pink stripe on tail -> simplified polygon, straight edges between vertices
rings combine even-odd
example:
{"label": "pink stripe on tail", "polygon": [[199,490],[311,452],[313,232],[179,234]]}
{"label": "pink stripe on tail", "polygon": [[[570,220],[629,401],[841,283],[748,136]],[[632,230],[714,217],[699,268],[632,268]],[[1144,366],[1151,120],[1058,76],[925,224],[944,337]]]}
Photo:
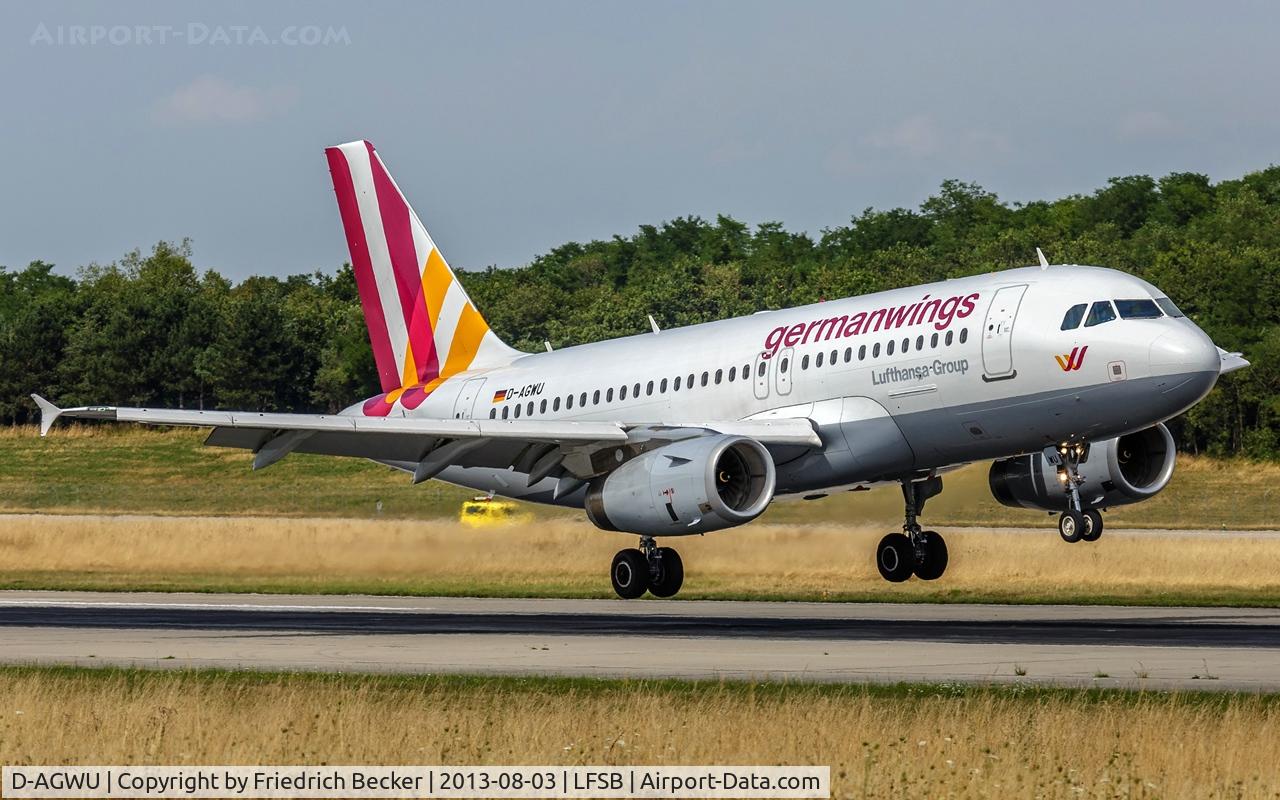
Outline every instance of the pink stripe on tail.
{"label": "pink stripe on tail", "polygon": [[[385,170],[372,145],[366,142],[372,177],[378,201],[383,228],[392,265],[416,373],[416,381],[423,382],[436,377],[439,372],[439,364],[422,290],[422,268],[428,254],[417,254],[414,246],[410,208]],[[406,375],[406,384],[412,380]]]}
{"label": "pink stripe on tail", "polygon": [[325,150],[350,253],[353,268],[382,389],[387,392],[400,387],[402,382],[398,370],[376,284],[364,229],[361,220],[352,175],[345,156],[338,147],[330,147]]}

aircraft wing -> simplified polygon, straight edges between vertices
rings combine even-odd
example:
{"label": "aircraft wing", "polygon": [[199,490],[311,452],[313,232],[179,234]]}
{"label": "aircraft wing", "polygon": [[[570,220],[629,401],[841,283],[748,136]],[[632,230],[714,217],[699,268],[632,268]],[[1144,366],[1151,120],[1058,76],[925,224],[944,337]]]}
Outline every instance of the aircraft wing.
{"label": "aircraft wing", "polygon": [[38,395],[31,395],[41,410],[40,435],[45,435],[58,418],[92,419],[163,426],[212,427],[205,445],[248,449],[255,453],[254,469],[269,466],[292,452],[368,458],[379,461],[412,464],[415,482],[426,480],[450,465],[500,467],[515,466],[519,472],[552,474],[570,449],[589,450],[666,437],[681,438],[702,433],[736,434],[753,438],[766,445],[816,447],[822,444],[808,419],[627,425],[623,423],[545,419],[513,420],[419,419],[415,418],[160,409],[106,406],[60,408]]}
{"label": "aircraft wing", "polygon": [[1250,366],[1250,362],[1244,359],[1241,353],[1237,352],[1229,352],[1220,347],[1218,349],[1220,357],[1220,375],[1224,375],[1246,367]]}

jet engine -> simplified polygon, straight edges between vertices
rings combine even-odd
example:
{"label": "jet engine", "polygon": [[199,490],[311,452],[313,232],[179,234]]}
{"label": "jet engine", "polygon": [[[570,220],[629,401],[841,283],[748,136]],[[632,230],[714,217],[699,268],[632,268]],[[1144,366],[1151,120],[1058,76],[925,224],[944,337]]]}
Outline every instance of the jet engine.
{"label": "jet engine", "polygon": [[718,434],[681,440],[650,450],[624,463],[605,476],[593,481],[586,495],[585,506],[588,517],[598,528],[656,536],[694,534],[745,524],[760,515],[772,500],[775,487],[775,466],[765,446],[747,437]]}
{"label": "jet engine", "polygon": [[[1084,480],[1079,489],[1084,508],[1104,508],[1134,503],[1151,498],[1168,484],[1175,466],[1175,446],[1172,436],[1162,423],[1138,432],[1091,444],[1086,458],[1079,462],[1079,474]],[[1056,467],[1046,462],[1041,452],[997,461],[992,464],[989,476],[990,490],[997,501],[1007,506],[1049,511],[1066,511],[1067,497]]]}

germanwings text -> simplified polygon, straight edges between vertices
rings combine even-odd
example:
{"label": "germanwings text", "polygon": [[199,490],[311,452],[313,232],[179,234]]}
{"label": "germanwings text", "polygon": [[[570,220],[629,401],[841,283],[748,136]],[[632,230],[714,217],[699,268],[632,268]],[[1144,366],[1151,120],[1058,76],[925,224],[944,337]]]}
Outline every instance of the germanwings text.
{"label": "germanwings text", "polygon": [[772,357],[783,347],[848,337],[928,323],[940,331],[949,327],[953,320],[966,318],[973,313],[979,292],[967,295],[931,299],[927,294],[919,301],[903,306],[877,309],[870,312],[858,312],[852,315],[845,314],[775,328],[769,332],[764,343],[764,357]]}

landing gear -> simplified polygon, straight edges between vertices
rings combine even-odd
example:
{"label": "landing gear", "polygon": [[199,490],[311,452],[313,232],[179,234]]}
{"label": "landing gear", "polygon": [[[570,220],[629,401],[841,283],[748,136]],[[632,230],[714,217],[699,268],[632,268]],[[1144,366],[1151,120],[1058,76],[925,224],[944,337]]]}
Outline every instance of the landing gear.
{"label": "landing gear", "polygon": [[650,593],[657,597],[666,598],[674,596],[682,586],[684,572],[681,558],[675,549],[668,547],[661,547],[656,549],[656,571],[651,569]]}
{"label": "landing gear", "polygon": [[1082,536],[1083,540],[1089,542],[1097,541],[1102,534],[1104,525],[1101,513],[1095,509],[1089,509],[1084,512],[1084,530]]}
{"label": "landing gear", "polygon": [[620,551],[614,557],[611,570],[611,579],[613,587],[620,598],[627,599],[639,598],[647,590],[656,597],[664,598],[674,596],[682,586],[684,573],[682,560],[677,551],[669,547],[658,547],[652,537],[642,535],[639,549],[627,548]]}
{"label": "landing gear", "polygon": [[885,580],[896,583],[906,581],[913,574],[914,549],[910,539],[902,533],[890,533],[881,540],[877,549],[877,566],[881,575]]}
{"label": "landing gear", "polygon": [[892,582],[902,582],[914,575],[923,580],[936,580],[942,576],[948,564],[948,551],[943,537],[935,531],[923,531],[917,520],[927,500],[942,491],[942,479],[935,476],[922,481],[902,480],[902,486],[905,504],[905,520],[902,533],[890,533],[881,540],[877,548],[876,559],[878,571],[885,580]]}
{"label": "landing gear", "polygon": [[1085,525],[1083,512],[1073,510],[1069,510],[1060,514],[1058,525],[1059,532],[1062,539],[1069,543],[1074,543],[1079,541],[1083,538]]}
{"label": "landing gear", "polygon": [[1095,509],[1084,509],[1078,488],[1084,483],[1084,479],[1079,473],[1079,463],[1088,456],[1088,444],[1063,444],[1056,448],[1045,448],[1044,455],[1048,463],[1056,464],[1058,477],[1067,496],[1068,510],[1060,515],[1058,525],[1061,538],[1068,543],[1080,541],[1096,541],[1103,532],[1103,521],[1100,513]]}
{"label": "landing gear", "polygon": [[648,564],[644,554],[640,550],[628,548],[619,551],[614,557],[611,570],[613,588],[620,598],[627,599],[640,598],[648,588]]}

